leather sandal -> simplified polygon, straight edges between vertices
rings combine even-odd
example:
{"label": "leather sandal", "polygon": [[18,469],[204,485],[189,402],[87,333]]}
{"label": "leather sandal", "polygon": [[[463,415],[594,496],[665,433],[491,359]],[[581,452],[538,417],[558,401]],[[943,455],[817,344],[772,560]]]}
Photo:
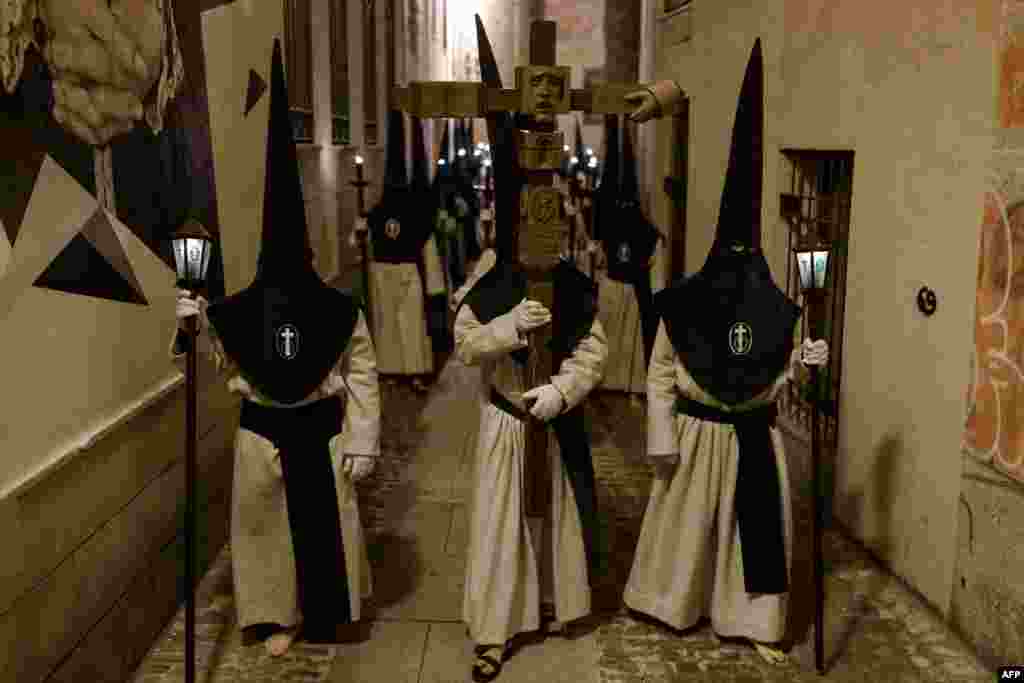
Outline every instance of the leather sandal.
{"label": "leather sandal", "polygon": [[[479,645],[474,648],[476,659],[472,669],[472,678],[475,683],[487,683],[495,679],[500,673],[502,667],[505,651],[505,645]],[[486,654],[497,650],[499,653],[498,657]]]}

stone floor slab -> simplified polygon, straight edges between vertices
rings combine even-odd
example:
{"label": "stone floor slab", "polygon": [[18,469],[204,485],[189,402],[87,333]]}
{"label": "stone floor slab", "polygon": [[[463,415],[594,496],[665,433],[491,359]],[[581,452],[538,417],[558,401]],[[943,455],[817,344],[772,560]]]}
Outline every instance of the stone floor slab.
{"label": "stone floor slab", "polygon": [[373,626],[370,638],[362,643],[336,645],[336,656],[326,681],[330,683],[385,683],[418,683],[429,624],[423,623],[376,622]]}
{"label": "stone floor slab", "polygon": [[[831,528],[825,537],[827,674],[821,678],[813,671],[813,612],[810,551],[810,505],[798,492],[809,490],[797,448],[791,453],[794,496],[795,547],[791,616],[794,645],[786,665],[767,665],[747,644],[718,641],[708,627],[682,634],[620,611],[622,590],[628,575],[653,475],[644,460],[645,406],[616,393],[600,392],[589,405],[601,532],[602,572],[595,578],[592,629],[574,641],[556,637],[532,643],[528,637],[506,665],[497,683],[678,683],[695,680],[710,683],[783,683],[892,681],[914,683],[955,681],[969,683],[994,680],[994,676],[922,601],[876,564],[861,546]],[[271,662],[259,646],[242,648],[233,621],[229,560],[226,551],[200,587],[200,667],[214,676],[200,681],[256,683],[286,681],[451,683],[468,681],[473,649],[461,622],[468,507],[478,406],[478,369],[449,362],[429,395],[416,394],[404,384],[387,384],[382,390],[385,425],[381,459],[373,476],[359,486],[360,507],[367,530],[374,584],[376,619],[368,641],[325,648],[297,644],[287,657]],[[134,683],[181,682],[181,613],[144,662]]]}
{"label": "stone floor slab", "polygon": [[379,619],[393,620],[454,621],[461,618],[463,577],[465,557],[463,552],[448,552],[446,543],[452,526],[454,505],[430,502],[413,505],[402,518],[393,520],[393,530],[389,536],[375,536],[369,551],[374,577],[375,592],[374,601]]}

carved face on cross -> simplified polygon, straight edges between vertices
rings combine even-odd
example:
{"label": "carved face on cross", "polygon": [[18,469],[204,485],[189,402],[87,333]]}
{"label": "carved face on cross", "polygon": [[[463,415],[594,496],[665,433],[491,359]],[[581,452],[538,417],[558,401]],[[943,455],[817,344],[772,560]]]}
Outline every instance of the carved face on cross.
{"label": "carved face on cross", "polygon": [[540,121],[553,121],[556,114],[569,112],[569,94],[566,86],[570,72],[569,68],[549,65],[530,65],[517,68],[518,86],[521,92],[521,111]]}
{"label": "carved face on cross", "polygon": [[562,99],[564,94],[564,81],[561,74],[555,68],[545,67],[538,67],[532,70],[528,84],[532,90],[533,112],[538,115],[554,115],[556,103]]}

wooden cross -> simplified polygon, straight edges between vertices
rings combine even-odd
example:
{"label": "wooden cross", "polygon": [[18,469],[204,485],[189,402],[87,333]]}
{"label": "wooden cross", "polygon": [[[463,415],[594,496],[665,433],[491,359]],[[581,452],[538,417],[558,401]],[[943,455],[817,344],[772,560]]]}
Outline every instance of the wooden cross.
{"label": "wooden cross", "polygon": [[[521,115],[521,126],[515,133],[517,171],[523,181],[518,214],[502,224],[516,226],[513,251],[527,274],[527,297],[551,309],[554,303],[552,273],[560,258],[562,246],[570,231],[558,182],[563,150],[563,133],[555,129],[555,116],[575,111],[598,114],[628,114],[635,109],[624,96],[645,86],[635,83],[602,83],[587,89],[569,89],[571,68],[555,65],[557,23],[550,21],[533,21],[530,33],[530,65],[515,68],[515,88],[489,87],[481,82],[413,82],[394,91],[396,107],[420,118],[486,117],[489,113],[508,112]],[[551,468],[548,456],[548,425],[531,419],[527,435],[525,509],[529,517],[548,517],[550,509]],[[524,390],[549,383],[560,362],[547,347],[552,332],[550,325],[530,333],[530,356],[524,371]]]}

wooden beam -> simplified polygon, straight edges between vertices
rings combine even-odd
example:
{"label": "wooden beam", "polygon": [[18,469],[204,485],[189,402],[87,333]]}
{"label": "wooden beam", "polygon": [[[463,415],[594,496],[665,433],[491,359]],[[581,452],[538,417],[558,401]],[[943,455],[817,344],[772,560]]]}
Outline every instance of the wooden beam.
{"label": "wooden beam", "polygon": [[555,66],[556,52],[557,23],[553,21],[537,20],[531,23],[530,30],[529,59],[531,65],[542,66]]}
{"label": "wooden beam", "polygon": [[[477,82],[439,81],[411,81],[408,87],[399,87],[392,90],[395,107],[420,118],[484,117],[491,112],[521,112],[523,104],[520,91],[516,89],[487,88]],[[588,89],[571,89],[570,94],[570,110],[599,114],[629,114],[636,108],[625,99],[626,94],[644,89],[647,85],[639,83],[599,83]],[[674,110],[664,114],[674,115]]]}

